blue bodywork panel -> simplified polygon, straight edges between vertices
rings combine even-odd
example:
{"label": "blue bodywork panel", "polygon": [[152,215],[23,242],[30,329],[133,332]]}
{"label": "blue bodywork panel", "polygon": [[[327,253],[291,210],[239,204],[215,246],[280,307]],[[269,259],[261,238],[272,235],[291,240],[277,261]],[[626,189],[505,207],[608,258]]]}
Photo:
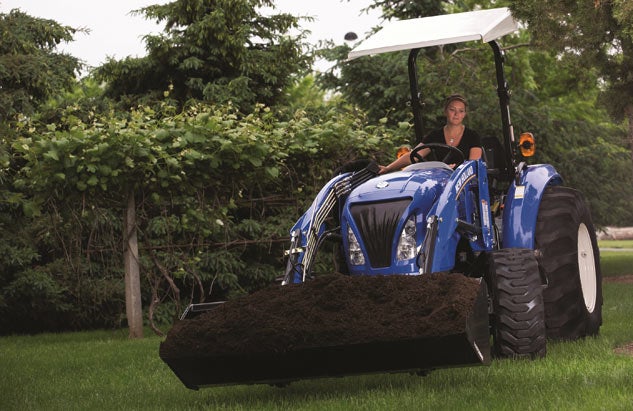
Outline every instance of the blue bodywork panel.
{"label": "blue bodywork panel", "polygon": [[502,240],[503,248],[527,248],[534,249],[536,224],[539,206],[545,189],[548,185],[562,185],[562,178],[552,165],[531,165],[522,170],[519,180],[519,186],[514,181],[509,189],[504,203]]}

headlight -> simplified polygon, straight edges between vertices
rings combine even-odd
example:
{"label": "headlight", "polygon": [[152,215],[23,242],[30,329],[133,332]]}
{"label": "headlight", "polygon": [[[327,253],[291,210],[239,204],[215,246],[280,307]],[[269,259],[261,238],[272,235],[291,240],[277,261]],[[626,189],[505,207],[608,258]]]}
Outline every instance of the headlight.
{"label": "headlight", "polygon": [[348,231],[347,236],[349,249],[348,250],[349,256],[349,260],[352,265],[365,265],[365,259],[363,254],[359,243],[355,235],[348,225]]}
{"label": "headlight", "polygon": [[415,219],[412,215],[407,221],[401,233],[397,248],[397,260],[402,261],[412,259],[416,257],[416,230]]}

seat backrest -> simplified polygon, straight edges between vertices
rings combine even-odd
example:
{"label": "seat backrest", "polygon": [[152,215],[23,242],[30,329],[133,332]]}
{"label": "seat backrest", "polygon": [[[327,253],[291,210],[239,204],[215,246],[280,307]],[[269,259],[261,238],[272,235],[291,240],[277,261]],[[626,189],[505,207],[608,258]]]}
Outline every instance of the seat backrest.
{"label": "seat backrest", "polygon": [[493,170],[499,172],[508,168],[505,159],[503,151],[503,147],[498,139],[494,137],[487,137],[482,139],[483,158],[486,163],[489,172]]}

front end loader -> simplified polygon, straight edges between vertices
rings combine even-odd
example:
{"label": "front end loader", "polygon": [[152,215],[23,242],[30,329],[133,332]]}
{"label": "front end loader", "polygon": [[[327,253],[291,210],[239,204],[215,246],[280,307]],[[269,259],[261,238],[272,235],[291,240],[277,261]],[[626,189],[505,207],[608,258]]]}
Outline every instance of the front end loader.
{"label": "front end loader", "polygon": [[[339,174],[329,181],[290,231],[290,242],[282,286],[258,296],[211,306],[192,305],[161,345],[160,355],[187,387],[253,383],[282,384],[301,379],[383,372],[422,372],[443,367],[489,364],[492,357],[544,357],[548,338],[574,339],[597,334],[601,323],[602,292],[598,250],[590,213],[580,192],[563,186],[562,178],[551,165],[528,165],[521,158],[533,152],[533,137],[527,134],[515,141],[509,108],[509,94],[503,71],[503,53],[496,39],[517,30],[518,24],[504,8],[393,22],[351,51],[350,58],[408,49],[412,104],[416,136],[422,137],[416,58],[421,47],[480,40],[491,46],[496,68],[503,136],[484,139],[484,159],[466,161],[454,170],[440,161],[427,161],[418,154],[423,148],[434,152],[451,147],[427,145],[411,151],[412,164],[400,171],[379,176],[375,163]],[[333,240],[340,275],[324,280],[312,274],[316,256]],[[222,348],[221,334],[232,328],[232,319],[247,312],[255,319],[234,333],[249,331],[251,345]],[[292,309],[326,291],[342,300],[336,303],[316,298],[313,309]],[[268,329],[262,315],[284,314],[275,330]],[[371,315],[382,311],[389,302],[397,322]],[[331,309],[326,319],[315,308]],[[361,309],[353,304],[355,298],[363,301]],[[304,323],[317,327],[301,328]]]}

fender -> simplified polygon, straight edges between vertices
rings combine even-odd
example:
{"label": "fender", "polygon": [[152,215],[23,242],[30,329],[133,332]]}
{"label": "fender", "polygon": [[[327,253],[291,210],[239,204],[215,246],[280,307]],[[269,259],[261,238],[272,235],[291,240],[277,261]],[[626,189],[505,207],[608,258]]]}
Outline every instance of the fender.
{"label": "fender", "polygon": [[515,180],[510,187],[504,205],[502,231],[502,240],[503,248],[524,248],[535,249],[535,232],[539,206],[545,189],[549,185],[560,185],[564,182],[558,172],[550,164],[528,165],[521,173],[518,186]]}

